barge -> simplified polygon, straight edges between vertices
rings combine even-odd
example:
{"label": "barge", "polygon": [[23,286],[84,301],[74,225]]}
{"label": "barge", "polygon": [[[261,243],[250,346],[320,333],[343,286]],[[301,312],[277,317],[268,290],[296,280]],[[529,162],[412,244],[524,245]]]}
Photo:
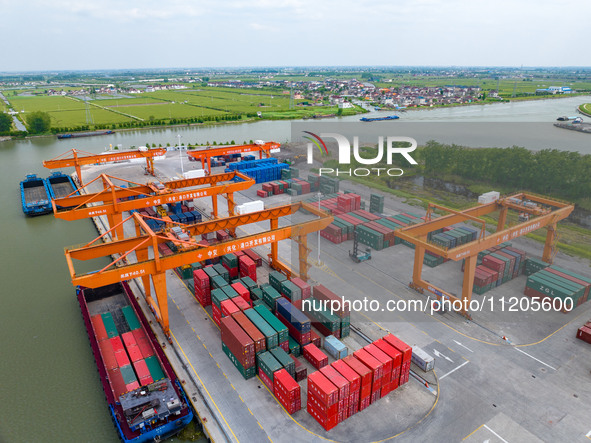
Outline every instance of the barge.
{"label": "barge", "polygon": [[372,117],[364,117],[359,120],[363,122],[368,122],[383,121],[394,120],[399,119],[399,116],[393,115],[389,116],[381,117],[370,118]]}
{"label": "barge", "polygon": [[36,174],[27,174],[26,179],[20,182],[20,186],[22,209],[25,215],[30,216],[34,216],[46,214],[52,212],[51,198],[51,194],[46,180],[38,177]]}
{"label": "barge", "polygon": [[120,437],[124,443],[139,443],[164,440],[176,434],[186,426],[193,418],[193,413],[179,381],[140,308],[127,282],[122,282],[94,289],[78,287],[76,293],[111,416]]}
{"label": "barge", "polygon": [[74,195],[80,195],[75,184],[70,176],[58,171],[52,173],[46,180],[50,194],[51,199],[58,199],[63,198]]}
{"label": "barge", "polygon": [[75,138],[86,137],[102,135],[107,135],[112,134],[115,132],[111,130],[107,130],[105,131],[96,131],[88,132],[74,133],[58,134],[57,137],[59,139],[66,139]]}

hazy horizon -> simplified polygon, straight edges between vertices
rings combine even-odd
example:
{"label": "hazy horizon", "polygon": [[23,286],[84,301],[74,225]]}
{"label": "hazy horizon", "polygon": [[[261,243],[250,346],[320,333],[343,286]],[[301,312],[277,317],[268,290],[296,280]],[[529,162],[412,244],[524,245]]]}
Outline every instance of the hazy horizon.
{"label": "hazy horizon", "polygon": [[338,67],[357,66],[428,67],[583,67],[588,59],[576,42],[586,34],[591,3],[568,1],[558,3],[547,0],[500,1],[487,3],[458,0],[342,1],[276,0],[229,1],[222,4],[209,0],[170,0],[164,3],[153,0],[120,2],[112,0],[78,2],[71,0],[34,0],[23,2],[0,0],[4,35],[11,37],[4,49],[0,68],[1,72],[25,72],[160,69],[164,66],[179,66],[171,69],[237,68]]}

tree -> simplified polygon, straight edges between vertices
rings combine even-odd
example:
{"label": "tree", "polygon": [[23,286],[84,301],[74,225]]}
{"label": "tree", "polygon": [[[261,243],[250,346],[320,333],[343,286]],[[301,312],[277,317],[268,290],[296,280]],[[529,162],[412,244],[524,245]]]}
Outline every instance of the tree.
{"label": "tree", "polygon": [[51,118],[49,114],[45,112],[39,111],[35,111],[27,115],[26,120],[29,131],[33,134],[37,134],[44,133],[49,131],[51,127]]}
{"label": "tree", "polygon": [[10,130],[12,126],[12,120],[11,116],[5,113],[1,112],[0,115],[0,133],[10,131]]}

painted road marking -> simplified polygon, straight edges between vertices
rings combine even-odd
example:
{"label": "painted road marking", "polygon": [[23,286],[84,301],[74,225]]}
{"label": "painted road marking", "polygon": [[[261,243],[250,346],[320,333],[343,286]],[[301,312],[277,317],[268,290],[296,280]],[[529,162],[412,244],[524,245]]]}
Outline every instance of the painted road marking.
{"label": "painted road marking", "polygon": [[453,341],[458,345],[464,348],[470,352],[474,352],[472,350],[464,345],[458,341],[454,339]]}
{"label": "painted road marking", "polygon": [[557,369],[553,367],[548,364],[529,354],[516,347],[513,348],[531,358],[544,365],[551,369],[555,370]]}
{"label": "painted road marking", "polygon": [[453,363],[453,360],[446,356],[441,353],[435,349],[433,349],[433,353],[434,353],[436,357],[441,358],[443,358],[452,363]]}
{"label": "painted road marking", "polygon": [[504,439],[498,434],[485,424],[484,423],[483,427],[490,431],[493,434],[503,442],[505,443],[509,443],[508,441]]}
{"label": "painted road marking", "polygon": [[589,431],[586,435],[586,437],[590,439],[591,441],[591,431]]}
{"label": "painted road marking", "polygon": [[469,361],[465,361],[465,362],[455,368],[447,373],[439,377],[439,380],[441,380],[451,374],[465,365],[469,363]]}

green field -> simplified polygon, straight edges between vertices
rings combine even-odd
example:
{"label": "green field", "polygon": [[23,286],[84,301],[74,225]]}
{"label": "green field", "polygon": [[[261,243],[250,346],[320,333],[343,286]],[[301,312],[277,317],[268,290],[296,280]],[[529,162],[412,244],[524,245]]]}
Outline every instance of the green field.
{"label": "green field", "polygon": [[589,115],[591,115],[591,103],[585,103],[587,104],[583,104],[579,107],[581,111]]}
{"label": "green field", "polygon": [[164,120],[184,118],[224,115],[227,113],[226,112],[203,108],[202,108],[180,103],[166,103],[164,104],[157,104],[142,106],[131,106],[111,108],[118,111],[135,116],[144,120],[150,120],[150,116],[157,120]]}
{"label": "green field", "polygon": [[60,96],[8,96],[7,98],[13,107],[14,110],[19,112],[23,110],[27,112],[38,111],[43,111],[47,112],[52,111],[58,111],[85,110],[85,104],[78,100]]}
{"label": "green field", "polygon": [[79,110],[57,111],[50,111],[49,114],[51,117],[52,123],[52,127],[68,127],[83,126],[89,124],[108,124],[126,122],[132,121],[133,119],[119,114],[91,106],[89,110],[92,121],[92,123],[87,123],[86,113],[85,109]]}

